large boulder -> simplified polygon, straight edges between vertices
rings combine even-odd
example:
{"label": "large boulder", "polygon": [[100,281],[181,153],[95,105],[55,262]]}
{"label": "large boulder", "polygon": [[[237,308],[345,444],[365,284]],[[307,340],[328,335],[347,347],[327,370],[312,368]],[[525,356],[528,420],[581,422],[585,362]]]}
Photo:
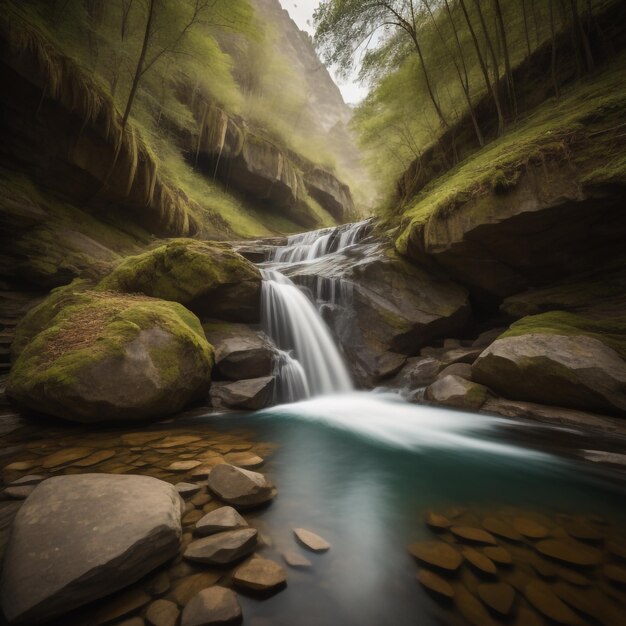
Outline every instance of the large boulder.
{"label": "large boulder", "polygon": [[222,408],[252,410],[258,410],[269,406],[273,399],[273,394],[275,383],[274,377],[270,376],[265,376],[259,378],[235,381],[213,382],[210,389],[210,398],[212,406],[216,408]]}
{"label": "large boulder", "polygon": [[75,421],[90,422],[159,418],[177,412],[190,402],[204,398],[208,390],[213,359],[212,347],[207,342],[198,319],[180,304],[141,296],[66,289],[53,295],[28,314],[18,329],[19,347],[7,384],[7,395],[20,406]]}
{"label": "large boulder", "polygon": [[425,396],[428,401],[433,403],[460,409],[472,410],[476,411],[481,408],[487,398],[487,390],[484,386],[469,381],[456,375],[450,374],[439,379],[427,388]]}
{"label": "large boulder", "polygon": [[252,379],[272,375],[274,360],[277,355],[277,351],[261,331],[255,330],[244,324],[236,324],[220,322],[211,322],[202,324],[208,341],[215,349],[215,360],[216,370],[225,378],[232,380]]}
{"label": "large boulder", "polygon": [[349,250],[342,254],[329,255],[316,261],[293,266],[287,273],[295,283],[307,287],[329,305],[323,309],[325,319],[339,340],[356,379],[364,384],[374,384],[397,373],[406,361],[406,356],[417,353],[422,345],[435,338],[454,335],[466,325],[470,311],[468,295],[465,289],[434,273],[429,273],[411,264],[380,244],[360,245],[357,250]]}
{"label": "large boulder", "polygon": [[142,254],[124,259],[109,276],[100,283],[99,288],[104,291],[114,291],[130,293],[140,293],[157,298],[179,302],[202,317],[214,317],[233,321],[258,322],[260,314],[260,293],[262,280],[259,270],[251,263],[225,244],[187,239],[176,239]]}
{"label": "large boulder", "polygon": [[38,485],[16,515],[6,553],[1,582],[2,608],[9,623],[38,623],[49,620],[118,590],[138,580],[178,553],[181,540],[181,508],[179,495],[171,485],[151,477],[132,475],[85,474],[50,478]]}
{"label": "large boulder", "polygon": [[484,351],[472,366],[472,378],[508,398],[599,412],[626,413],[626,363],[623,359],[624,334],[616,331],[622,326],[615,321],[611,324],[560,312],[543,314],[522,319]]}

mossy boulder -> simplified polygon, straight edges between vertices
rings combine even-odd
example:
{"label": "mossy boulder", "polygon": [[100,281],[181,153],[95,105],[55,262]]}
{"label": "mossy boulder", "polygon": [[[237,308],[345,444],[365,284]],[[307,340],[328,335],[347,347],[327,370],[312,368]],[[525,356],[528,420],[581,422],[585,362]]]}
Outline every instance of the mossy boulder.
{"label": "mossy boulder", "polygon": [[587,318],[567,312],[552,312],[525,318],[516,323],[481,354],[472,367],[472,379],[487,386],[507,398],[600,412],[622,414],[626,413],[626,345],[625,320],[615,319],[608,320]]}
{"label": "mossy boulder", "polygon": [[435,404],[439,404],[456,408],[477,411],[486,401],[488,394],[488,390],[482,385],[477,384],[467,380],[457,375],[449,374],[436,381],[427,388],[425,396],[427,400]]}
{"label": "mossy boulder", "polygon": [[260,294],[262,278],[258,269],[226,244],[205,242],[189,239],[176,239],[142,254],[126,258],[99,285],[99,290],[133,293],[142,293],[149,296],[181,303],[200,316],[243,322],[258,322],[260,315]]}
{"label": "mossy boulder", "polygon": [[206,340],[198,318],[178,303],[158,300],[144,296],[82,290],[83,284],[57,291],[30,313],[18,327],[19,348],[7,384],[7,394],[18,406],[74,421],[91,423],[121,420],[125,421],[160,418],[179,411],[190,402],[206,396],[214,359],[212,347]]}

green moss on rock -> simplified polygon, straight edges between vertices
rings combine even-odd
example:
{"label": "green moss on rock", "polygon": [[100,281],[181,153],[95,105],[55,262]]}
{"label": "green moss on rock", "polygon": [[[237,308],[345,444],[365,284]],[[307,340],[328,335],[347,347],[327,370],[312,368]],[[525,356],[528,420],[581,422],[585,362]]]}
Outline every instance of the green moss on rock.
{"label": "green moss on rock", "polygon": [[259,316],[261,276],[259,271],[253,264],[224,244],[203,242],[190,239],[176,239],[142,254],[124,259],[111,274],[100,283],[97,289],[130,293],[141,293],[154,297],[181,303],[203,316],[220,318],[235,321],[256,322]]}
{"label": "green moss on rock", "polygon": [[83,290],[83,285],[71,285],[55,292],[25,319],[18,329],[21,344],[31,339],[20,351],[11,371],[7,385],[7,395],[24,407],[75,421],[90,422],[158,418],[178,411],[191,401],[202,398],[206,394],[214,361],[213,349],[207,341],[198,318],[178,303],[162,301],[143,296]]}

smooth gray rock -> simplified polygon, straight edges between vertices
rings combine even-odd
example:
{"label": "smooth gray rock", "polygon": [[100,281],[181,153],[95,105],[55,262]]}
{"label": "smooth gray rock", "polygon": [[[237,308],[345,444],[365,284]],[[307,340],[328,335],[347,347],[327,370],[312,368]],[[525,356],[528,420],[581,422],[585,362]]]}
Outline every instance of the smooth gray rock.
{"label": "smooth gray rock", "polygon": [[286,574],[284,568],[274,561],[256,556],[254,556],[238,567],[233,574],[233,582],[237,585],[255,591],[263,591],[276,590],[285,586],[286,582]]}
{"label": "smooth gray rock", "polygon": [[251,553],[255,549],[257,541],[257,530],[252,528],[246,528],[222,532],[194,541],[187,547],[183,556],[189,560],[202,563],[224,565],[235,561]]}
{"label": "smooth gray rock", "polygon": [[455,363],[446,367],[437,375],[437,380],[449,375],[457,376],[466,380],[471,381],[472,371],[471,365],[467,363]]}
{"label": "smooth gray rock", "polygon": [[626,412],[626,362],[612,349],[597,339],[583,335],[565,335],[542,333],[530,333],[521,335],[505,337],[497,340],[483,352],[473,366],[473,380],[487,386],[507,398],[600,412]]}
{"label": "smooth gray rock", "polygon": [[180,482],[173,486],[182,498],[188,498],[198,493],[202,489],[201,485],[196,484],[192,483]]}
{"label": "smooth gray rock", "polygon": [[148,476],[126,475],[86,474],[54,477],[39,484],[17,513],[6,552],[1,582],[1,595],[4,614],[10,623],[32,623],[51,619],[120,589],[136,581],[178,553],[181,539],[180,498],[172,485]]}
{"label": "smooth gray rock", "polygon": [[438,380],[427,388],[425,396],[427,401],[434,403],[461,409],[478,410],[485,402],[489,391],[483,386],[453,375],[449,375]]}
{"label": "smooth gray rock", "polygon": [[412,357],[407,360],[405,365],[389,384],[394,388],[413,390],[427,386],[436,380],[437,376],[444,366],[443,362],[431,357]]}
{"label": "smooth gray rock", "polygon": [[199,535],[204,536],[226,531],[249,527],[246,521],[233,507],[225,506],[208,513],[197,522],[195,532]]}
{"label": "smooth gray rock", "polygon": [[258,378],[237,381],[221,382],[212,382],[210,389],[211,404],[217,408],[232,408],[252,410],[258,410],[264,408],[269,405],[272,400],[275,381],[274,376],[266,376]]}
{"label": "smooth gray rock", "polygon": [[241,610],[236,593],[229,589],[219,586],[213,586],[199,592],[184,608],[181,621],[181,626],[209,626],[239,623],[241,619]]}
{"label": "smooth gray rock", "polygon": [[214,467],[208,477],[208,488],[223,501],[240,508],[250,507],[262,504],[272,499],[275,494],[274,488],[264,475],[227,464],[219,464]]}

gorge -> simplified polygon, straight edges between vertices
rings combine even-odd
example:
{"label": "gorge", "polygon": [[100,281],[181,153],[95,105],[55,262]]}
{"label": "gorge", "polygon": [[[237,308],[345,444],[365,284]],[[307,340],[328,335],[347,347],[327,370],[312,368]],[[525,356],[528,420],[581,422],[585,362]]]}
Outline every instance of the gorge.
{"label": "gorge", "polygon": [[[619,626],[626,621],[626,247],[626,82],[626,7],[621,0],[486,0],[328,0],[295,6],[276,0],[63,0],[0,0],[0,511],[0,624],[68,626],[199,626],[242,623],[258,626],[556,625]],[[346,104],[329,71],[343,78],[357,74],[370,93],[354,107]],[[309,34],[289,17],[310,9]]]}

